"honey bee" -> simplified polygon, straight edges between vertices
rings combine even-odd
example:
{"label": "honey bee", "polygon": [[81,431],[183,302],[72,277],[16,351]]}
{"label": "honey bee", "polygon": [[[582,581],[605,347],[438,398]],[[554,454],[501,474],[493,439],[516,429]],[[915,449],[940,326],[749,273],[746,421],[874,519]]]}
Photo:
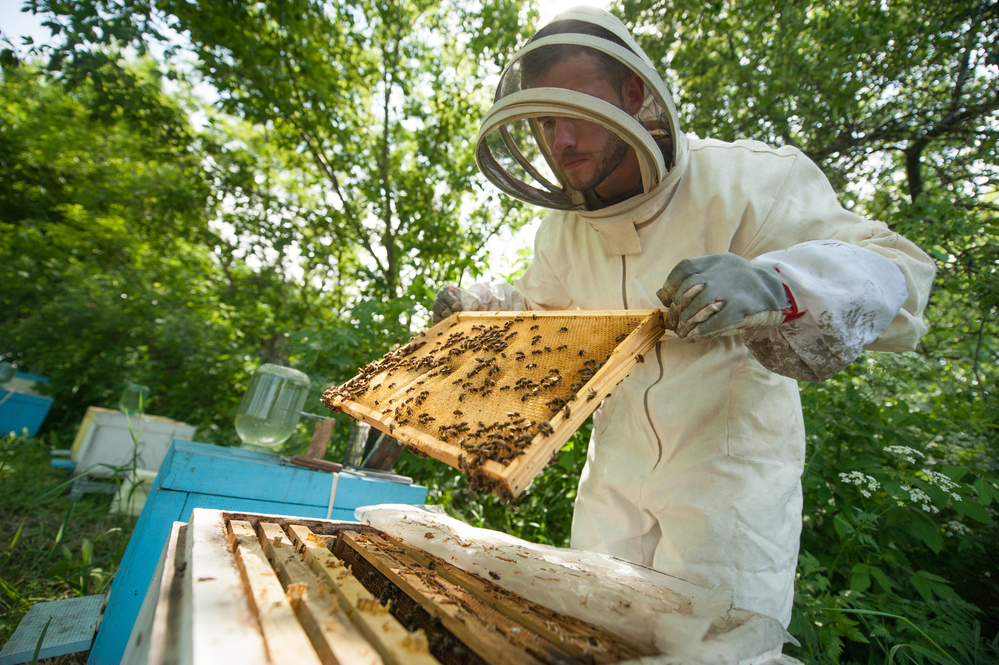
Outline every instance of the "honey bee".
{"label": "honey bee", "polygon": [[463,412],[457,409],[453,411],[453,413],[454,415],[461,416],[463,415]]}
{"label": "honey bee", "polygon": [[537,364],[535,363],[530,363],[525,366],[527,370],[528,369],[533,369],[537,367]]}
{"label": "honey bee", "polygon": [[619,343],[619,342],[626,338],[629,335],[626,333],[624,333],[620,335],[614,340]]}
{"label": "honey bee", "polygon": [[563,325],[560,329],[560,332],[569,332],[569,331],[568,327],[564,326]]}
{"label": "honey bee", "polygon": [[644,356],[640,354],[639,353],[636,357],[637,362],[640,363],[644,363]]}
{"label": "honey bee", "polygon": [[580,349],[578,354],[580,358],[581,357],[587,352],[583,349]]}

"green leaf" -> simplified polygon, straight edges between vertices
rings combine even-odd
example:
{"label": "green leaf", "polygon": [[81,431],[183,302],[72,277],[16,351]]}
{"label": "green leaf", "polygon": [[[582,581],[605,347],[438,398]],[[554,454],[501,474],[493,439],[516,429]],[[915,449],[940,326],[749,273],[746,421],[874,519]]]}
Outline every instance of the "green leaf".
{"label": "green leaf", "polygon": [[841,514],[837,514],[834,519],[834,527],[841,539],[845,539],[848,535],[852,534],[855,530],[852,524],[845,518]]}
{"label": "green leaf", "polygon": [[905,526],[906,529],[911,535],[925,543],[933,552],[939,553],[943,545],[943,537],[938,527],[927,517],[918,513],[913,513]]}
{"label": "green leaf", "polygon": [[852,574],[850,580],[850,589],[855,592],[862,593],[866,591],[871,586],[871,577],[866,573],[859,574]]}
{"label": "green leaf", "polygon": [[954,601],[960,601],[962,600],[959,594],[946,584],[935,583],[931,586],[935,595],[943,599]]}
{"label": "green leaf", "polygon": [[929,581],[934,582],[949,584],[949,580],[938,575],[929,572],[924,570],[920,570],[915,574],[918,576]]}
{"label": "green leaf", "polygon": [[992,502],[994,491],[989,483],[982,479],[977,479],[974,483],[975,488],[978,493],[979,501],[982,506],[988,506]]}
{"label": "green leaf", "polygon": [[884,592],[889,593],[892,591],[892,587],[889,577],[880,569],[873,566],[868,566],[868,573],[872,576]]}
{"label": "green leaf", "polygon": [[40,653],[44,640],[45,636],[54,617],[50,616],[46,622],[40,634],[36,643],[32,658],[30,662],[31,665],[36,665],[38,661],[38,657]]}
{"label": "green leaf", "polygon": [[867,590],[871,584],[871,579],[868,573],[868,566],[864,564],[856,564],[851,571],[850,586],[851,590],[861,593]]}
{"label": "green leaf", "polygon": [[977,501],[970,497],[960,501],[954,501],[953,506],[955,511],[962,516],[969,517],[983,524],[992,524],[992,518],[982,505]]}
{"label": "green leaf", "polygon": [[894,662],[895,654],[902,649],[907,649],[924,656],[941,665],[956,665],[957,661],[945,653],[936,652],[915,644],[900,644],[895,646],[890,650],[887,661],[889,665]]}
{"label": "green leaf", "polygon": [[916,574],[911,576],[910,577],[910,581],[919,593],[927,602],[932,601],[934,597],[932,587],[932,582]]}
{"label": "green leaf", "polygon": [[942,465],[941,473],[958,483],[969,471],[968,467],[952,465]]}

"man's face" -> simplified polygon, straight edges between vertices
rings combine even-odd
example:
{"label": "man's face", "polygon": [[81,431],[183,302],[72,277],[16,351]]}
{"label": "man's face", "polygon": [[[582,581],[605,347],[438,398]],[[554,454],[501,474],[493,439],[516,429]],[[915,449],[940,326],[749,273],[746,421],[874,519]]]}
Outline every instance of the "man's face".
{"label": "man's face", "polygon": [[[572,188],[582,191],[593,189],[606,200],[622,197],[634,191],[640,183],[637,159],[632,148],[616,134],[598,123],[557,116],[538,117],[544,133],[544,138],[556,164]],[[623,95],[628,94],[627,85],[625,90],[617,89],[601,70],[593,57],[585,53],[580,53],[557,62],[543,75],[532,82],[531,87],[557,87],[587,94],[622,108],[626,106]]]}

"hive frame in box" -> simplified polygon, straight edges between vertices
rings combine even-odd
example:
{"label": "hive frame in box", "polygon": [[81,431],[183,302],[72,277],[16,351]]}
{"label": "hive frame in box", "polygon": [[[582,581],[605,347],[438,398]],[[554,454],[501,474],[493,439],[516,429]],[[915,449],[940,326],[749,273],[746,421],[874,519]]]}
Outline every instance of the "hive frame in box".
{"label": "hive frame in box", "polygon": [[[472,468],[464,458],[468,455],[462,447],[434,435],[431,431],[436,426],[401,423],[386,409],[380,409],[336,394],[352,383],[330,390],[322,397],[326,407],[343,412],[397,438],[419,452],[430,456],[469,473],[469,481],[476,485],[487,487],[506,501],[516,499],[614,387],[627,376],[660,339],[665,329],[662,310],[605,310],[599,311],[479,312],[458,312],[413,339],[396,354],[417,357],[421,349],[460,324],[486,326],[510,321],[541,320],[552,317],[582,319],[637,317],[642,320],[620,343],[615,339],[613,349],[607,358],[574,394],[580,398],[570,401],[571,407],[557,412],[549,419],[550,433],[539,432],[519,455],[506,465],[488,458]],[[368,366],[373,373],[369,376],[378,376],[378,362]],[[508,367],[514,360],[504,357],[504,362]],[[449,389],[454,381],[441,386]],[[356,381],[365,375],[361,374],[352,381]]]}
{"label": "hive frame in box", "polygon": [[573,662],[614,663],[657,653],[653,647],[636,645],[594,625],[548,609],[369,526],[357,523],[195,509],[188,524],[175,524],[121,662],[127,665],[164,665],[235,662],[265,665],[276,663],[352,663],[368,665],[437,665],[441,662],[461,662],[482,665],[536,665]]}

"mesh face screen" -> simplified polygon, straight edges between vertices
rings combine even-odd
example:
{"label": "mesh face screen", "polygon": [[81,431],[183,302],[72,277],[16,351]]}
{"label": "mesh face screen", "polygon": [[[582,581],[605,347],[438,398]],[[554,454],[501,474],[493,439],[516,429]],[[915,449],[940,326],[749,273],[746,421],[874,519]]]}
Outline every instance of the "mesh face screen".
{"label": "mesh face screen", "polygon": [[415,432],[455,448],[462,469],[469,471],[489,459],[506,466],[526,449],[538,435],[547,436],[581,402],[593,409],[604,396],[586,385],[621,343],[647,319],[650,313],[637,311],[602,316],[564,312],[497,315],[456,315],[398,350],[365,367],[350,381],[323,394],[326,407],[341,411],[348,402],[364,406],[373,417],[373,424],[420,451],[420,437],[406,436]]}

